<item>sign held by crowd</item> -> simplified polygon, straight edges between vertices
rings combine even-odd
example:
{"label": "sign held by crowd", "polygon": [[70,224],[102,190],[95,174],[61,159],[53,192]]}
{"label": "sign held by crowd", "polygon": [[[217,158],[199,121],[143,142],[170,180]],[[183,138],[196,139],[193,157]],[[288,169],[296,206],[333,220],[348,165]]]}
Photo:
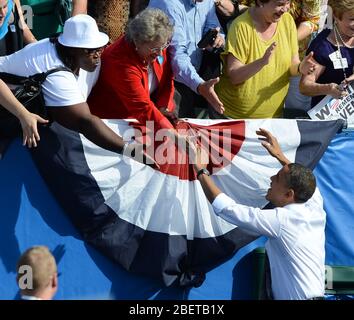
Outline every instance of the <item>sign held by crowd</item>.
{"label": "sign held by crowd", "polygon": [[347,89],[348,95],[340,99],[336,99],[330,96],[327,96],[320,101],[316,106],[308,111],[308,114],[312,120],[322,120],[343,119],[349,122],[354,123],[354,86],[353,82],[350,86],[349,84]]}

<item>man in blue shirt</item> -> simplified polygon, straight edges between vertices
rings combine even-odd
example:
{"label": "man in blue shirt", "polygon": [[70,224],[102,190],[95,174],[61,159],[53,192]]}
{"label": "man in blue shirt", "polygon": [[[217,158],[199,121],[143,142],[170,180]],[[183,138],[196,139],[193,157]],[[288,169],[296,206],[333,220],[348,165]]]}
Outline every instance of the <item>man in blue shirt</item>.
{"label": "man in blue shirt", "polygon": [[[216,16],[214,0],[150,0],[149,7],[159,8],[167,14],[174,24],[174,33],[171,42],[170,50],[173,70],[175,78],[176,90],[180,93],[182,100],[179,107],[179,117],[193,117],[193,107],[196,105],[198,98],[197,94],[203,96],[214,109],[219,113],[223,113],[224,109],[223,105],[214,91],[214,85],[219,81],[219,77],[205,81],[200,75],[203,53],[202,49],[198,48],[197,44],[207,32],[210,28],[220,30],[220,24]],[[212,46],[218,48],[223,46],[225,42],[223,34],[219,32]],[[220,59],[216,54],[214,59]]]}

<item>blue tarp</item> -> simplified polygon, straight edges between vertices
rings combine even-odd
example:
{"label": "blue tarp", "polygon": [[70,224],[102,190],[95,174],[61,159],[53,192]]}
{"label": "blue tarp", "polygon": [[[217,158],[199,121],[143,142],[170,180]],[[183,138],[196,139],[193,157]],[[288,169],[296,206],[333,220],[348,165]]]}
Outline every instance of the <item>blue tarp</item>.
{"label": "blue tarp", "polygon": [[[242,249],[228,261],[208,273],[205,281],[201,287],[189,289],[175,288],[164,288],[162,284],[152,279],[129,273],[106,258],[95,249],[83,242],[80,236],[48,190],[33,163],[28,151],[20,145],[20,140],[15,140],[4,158],[0,163],[0,299],[14,299],[18,293],[15,278],[16,262],[22,252],[32,245],[45,244],[53,251],[58,263],[59,275],[59,290],[55,299],[199,299],[203,300],[214,299],[252,299],[252,289],[254,285],[253,261],[251,251],[265,242],[262,238]],[[352,159],[354,159],[354,132],[343,132],[335,137],[315,171],[319,185],[325,200],[325,207],[328,214],[326,234],[326,263],[330,265],[354,265],[354,249],[352,245],[354,238],[354,197]]]}

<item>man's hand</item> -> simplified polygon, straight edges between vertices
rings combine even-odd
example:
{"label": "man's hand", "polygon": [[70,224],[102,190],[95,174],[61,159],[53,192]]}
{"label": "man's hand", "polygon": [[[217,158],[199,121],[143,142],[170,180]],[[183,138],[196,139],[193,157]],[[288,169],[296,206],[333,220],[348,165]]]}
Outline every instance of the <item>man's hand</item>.
{"label": "man's hand", "polygon": [[218,83],[220,79],[218,78],[214,78],[216,79],[211,79],[200,84],[197,89],[198,93],[204,97],[209,103],[218,113],[223,114],[224,110],[225,110],[223,104],[219,99],[214,89],[214,85]]}
{"label": "man's hand", "polygon": [[[195,136],[196,137],[188,137],[186,140],[187,149],[189,156],[190,162],[194,163],[194,168],[196,175],[201,169],[206,168],[209,159],[208,154],[205,150],[202,149],[200,144],[198,143],[199,137]],[[204,192],[208,200],[212,204],[217,196],[221,193],[221,190],[219,189],[208,175],[203,174],[196,178],[200,181],[200,182]]]}
{"label": "man's hand", "polygon": [[291,163],[285,156],[282,151],[279,144],[277,139],[268,131],[262,128],[255,132],[262,137],[258,139],[263,141],[262,144],[264,146],[271,156],[275,157],[283,166]]}
{"label": "man's hand", "polygon": [[187,136],[186,139],[187,155],[188,153],[189,157],[190,164],[193,164],[196,173],[197,172],[202,168],[206,168],[209,162],[209,158],[207,152],[201,148],[201,144],[199,142],[199,137],[196,136],[194,137]]}
{"label": "man's hand", "polygon": [[29,148],[33,147],[37,147],[37,143],[40,139],[39,133],[38,132],[37,125],[38,123],[47,124],[48,122],[49,121],[42,118],[38,115],[31,113],[26,110],[19,118],[23,133],[23,145],[27,145]]}
{"label": "man's hand", "polygon": [[132,159],[136,161],[147,165],[153,168],[161,169],[158,163],[154,160],[154,156],[153,155],[149,155],[145,150],[145,146],[143,144],[136,142],[132,141],[134,142],[128,143],[123,147],[123,151],[122,153],[123,155]]}

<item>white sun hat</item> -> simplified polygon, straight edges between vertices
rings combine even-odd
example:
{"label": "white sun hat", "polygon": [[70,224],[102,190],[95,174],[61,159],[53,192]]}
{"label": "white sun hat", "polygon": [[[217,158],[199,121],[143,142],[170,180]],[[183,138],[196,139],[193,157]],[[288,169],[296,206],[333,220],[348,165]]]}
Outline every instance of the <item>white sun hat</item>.
{"label": "white sun hat", "polygon": [[65,22],[63,32],[58,38],[58,42],[64,46],[70,47],[81,48],[85,48],[90,49],[103,47],[108,43],[109,39],[108,35],[104,33],[99,31],[96,21],[92,17],[84,14],[80,14],[70,18]]}

